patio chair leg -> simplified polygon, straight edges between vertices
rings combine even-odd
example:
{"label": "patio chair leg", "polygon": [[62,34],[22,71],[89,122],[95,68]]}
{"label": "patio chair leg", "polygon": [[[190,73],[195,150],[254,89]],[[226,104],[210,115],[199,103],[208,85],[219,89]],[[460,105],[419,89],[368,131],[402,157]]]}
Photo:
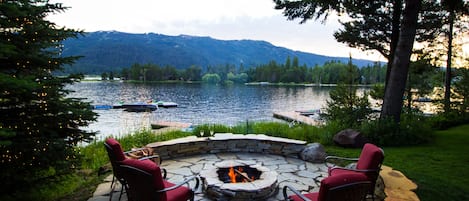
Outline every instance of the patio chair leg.
{"label": "patio chair leg", "polygon": [[191,194],[190,201],[194,201],[195,193],[194,192]]}
{"label": "patio chair leg", "polygon": [[115,185],[114,181],[115,183],[115,178],[113,175],[112,180],[110,188],[111,188],[109,195],[109,201],[112,201],[112,196],[114,191]]}
{"label": "patio chair leg", "polygon": [[124,193],[124,185],[121,185],[121,189],[119,197],[118,201],[119,200],[120,201],[123,193]]}

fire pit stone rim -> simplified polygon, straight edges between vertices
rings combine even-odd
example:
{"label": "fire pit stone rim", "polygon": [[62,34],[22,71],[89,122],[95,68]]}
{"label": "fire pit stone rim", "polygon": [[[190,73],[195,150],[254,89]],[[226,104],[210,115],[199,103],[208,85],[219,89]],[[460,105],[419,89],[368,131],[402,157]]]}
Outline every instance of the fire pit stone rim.
{"label": "fire pit stone rim", "polygon": [[[229,160],[216,163],[213,168],[201,170],[200,175],[204,181],[205,188],[210,188],[212,192],[217,189],[224,191],[228,191],[237,193],[238,192],[245,192],[243,194],[250,192],[255,193],[252,195],[265,194],[270,194],[276,191],[277,187],[277,181],[278,173],[275,171],[256,163],[252,164],[253,163],[249,161],[237,160]],[[257,170],[262,172],[259,179],[251,182],[241,183],[225,183],[218,178],[218,173],[214,168],[227,168],[237,166],[244,166],[247,165],[252,168],[256,168]],[[273,190],[266,190],[271,189]]]}

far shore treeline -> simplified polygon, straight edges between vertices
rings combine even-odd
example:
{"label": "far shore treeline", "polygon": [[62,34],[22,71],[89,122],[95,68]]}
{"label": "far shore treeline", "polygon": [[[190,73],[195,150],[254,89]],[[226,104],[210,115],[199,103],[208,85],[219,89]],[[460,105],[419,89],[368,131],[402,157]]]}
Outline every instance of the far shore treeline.
{"label": "far shore treeline", "polygon": [[156,64],[134,64],[127,68],[123,68],[122,72],[105,72],[100,75],[103,80],[111,80],[117,77],[124,80],[149,81],[198,81],[219,84],[217,83],[228,84],[236,83],[257,82],[284,83],[303,83],[326,84],[334,84],[342,82],[350,76],[350,68],[352,68],[354,83],[369,85],[370,84],[384,83],[386,72],[386,66],[378,62],[371,65],[360,67],[339,61],[329,61],[323,64],[322,66],[318,65],[311,67],[306,66],[306,64],[300,65],[297,56],[292,59],[289,56],[284,63],[278,63],[274,61],[253,67],[246,68],[242,65],[238,67],[229,64],[216,66],[208,66],[204,72],[202,67],[196,66],[192,66],[186,69],[179,69],[173,66],[160,66]]}

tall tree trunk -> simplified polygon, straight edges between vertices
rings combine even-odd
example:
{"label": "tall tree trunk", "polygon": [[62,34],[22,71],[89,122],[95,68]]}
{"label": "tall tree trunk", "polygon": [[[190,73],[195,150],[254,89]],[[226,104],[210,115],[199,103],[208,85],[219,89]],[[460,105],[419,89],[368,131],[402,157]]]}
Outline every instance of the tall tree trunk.
{"label": "tall tree trunk", "polygon": [[405,7],[403,11],[403,17],[401,25],[399,38],[392,64],[388,82],[385,92],[381,114],[381,118],[392,117],[395,122],[400,122],[400,116],[403,105],[403,97],[409,69],[410,59],[416,34],[418,13],[421,5],[421,0],[405,0]]}
{"label": "tall tree trunk", "polygon": [[452,61],[452,48],[453,32],[453,28],[455,16],[455,14],[454,10],[450,10],[449,23],[448,43],[447,58],[447,62],[445,79],[445,83],[444,104],[444,110],[446,114],[450,111],[450,107],[451,101],[450,103],[451,87],[451,81],[452,77],[451,73]]}
{"label": "tall tree trunk", "polygon": [[400,30],[400,20],[402,12],[402,0],[395,0],[394,3],[392,17],[391,38],[390,47],[390,51],[387,59],[388,59],[387,71],[386,74],[385,85],[386,87],[389,79],[389,78],[396,49],[399,38]]}

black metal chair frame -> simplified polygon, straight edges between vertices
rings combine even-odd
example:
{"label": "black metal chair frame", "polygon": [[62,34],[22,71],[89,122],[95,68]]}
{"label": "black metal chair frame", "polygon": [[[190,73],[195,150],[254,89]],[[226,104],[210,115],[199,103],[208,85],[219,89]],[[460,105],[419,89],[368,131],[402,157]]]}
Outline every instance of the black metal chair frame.
{"label": "black metal chair frame", "polygon": [[[334,187],[330,188],[328,192],[327,193],[327,198],[329,198],[325,201],[338,201],[336,200],[330,199],[333,195],[337,195],[339,192],[347,189],[356,193],[363,194],[364,196],[362,200],[365,200],[366,196],[366,193],[372,184],[370,181],[360,181],[358,182],[354,182]],[[286,190],[288,190],[292,191],[295,195],[297,195],[302,199],[306,201],[312,201],[304,195],[293,187],[288,185],[285,185],[283,189],[283,195],[285,199],[286,200],[290,200]]]}
{"label": "black metal chair frame", "polygon": [[[191,195],[191,201],[194,201],[195,191],[199,186],[200,181],[198,176],[192,176],[185,179],[181,182],[170,187],[159,190],[155,190],[154,192],[158,194],[158,193],[162,193],[177,189],[178,188],[184,185],[187,185],[189,189],[191,189],[192,194]],[[120,165],[120,168],[125,168],[138,172],[147,176],[150,178],[151,178],[154,176],[150,173],[135,167],[127,165]],[[190,188],[190,184],[189,182],[193,180],[195,180],[195,184],[193,188]],[[125,185],[126,191],[128,191],[130,187],[127,182]],[[133,198],[128,193],[128,198],[129,200],[133,200]],[[164,175],[163,179],[165,179],[167,177]]]}
{"label": "black metal chair frame", "polygon": [[[345,167],[337,166],[333,163],[328,161],[334,160],[343,161],[347,161],[351,163],[355,163],[358,162],[359,158],[351,158],[335,156],[327,156],[325,159],[325,164],[327,167],[329,172],[333,171],[335,169],[339,169],[351,171],[355,172],[370,173],[376,173],[379,178],[379,173],[384,160],[384,153],[383,149],[380,148],[381,151],[383,155],[383,159],[379,162],[379,165],[377,169],[358,169],[349,167]],[[375,200],[375,195],[374,190],[376,183],[376,181],[375,181],[371,183],[370,191],[367,193],[370,194],[373,201]]]}
{"label": "black metal chair frame", "polygon": [[[109,196],[109,200],[111,201],[114,190],[117,184],[115,183],[117,179],[121,185],[121,188],[119,198],[118,200],[120,201],[123,193],[124,193],[124,189],[126,184],[125,180],[119,175],[119,170],[118,169],[120,165],[118,161],[113,158],[115,157],[110,155],[114,153],[112,147],[105,142],[104,143],[105,147],[109,157],[113,171],[113,175],[110,188],[111,188],[111,190]],[[140,160],[144,160],[156,158],[159,158],[159,155],[153,155],[151,156],[147,156],[139,158],[137,159]],[[133,150],[124,152],[123,151],[124,155],[128,155],[130,153],[142,150],[146,148],[138,148]],[[167,174],[167,173],[166,169],[162,168],[161,167],[163,178],[166,178]],[[160,163],[162,163],[161,157],[160,159]]]}

